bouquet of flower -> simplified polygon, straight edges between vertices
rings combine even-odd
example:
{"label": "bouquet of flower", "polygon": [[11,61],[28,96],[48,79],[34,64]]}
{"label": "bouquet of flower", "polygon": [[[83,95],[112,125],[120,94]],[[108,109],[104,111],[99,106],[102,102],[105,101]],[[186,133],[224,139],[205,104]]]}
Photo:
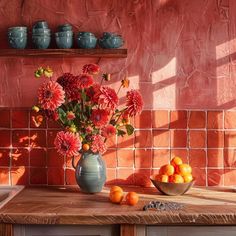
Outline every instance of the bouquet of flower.
{"label": "bouquet of flower", "polygon": [[[126,105],[120,109],[118,96],[120,89],[129,87],[129,80],[126,78],[121,81],[121,85],[117,92],[108,86],[103,84],[111,79],[111,74],[101,74],[99,66],[95,64],[88,64],[83,66],[81,75],[74,75],[70,73],[66,73],[55,80],[52,79],[53,75],[53,71],[49,68],[39,68],[35,73],[35,77],[45,77],[46,81],[41,85],[38,91],[38,105],[33,107],[33,110],[41,113],[33,119],[39,126],[45,116],[48,119],[52,119],[60,123],[66,129],[57,133],[54,143],[58,151],[61,155],[71,157],[76,155],[80,152],[90,151],[94,153],[98,153],[103,154],[106,150],[106,140],[114,135],[123,136],[126,134],[131,135],[134,130],[133,126],[129,123],[129,119],[142,111],[143,103],[141,94],[136,90],[131,90],[126,93]],[[96,81],[100,78],[100,84]]]}

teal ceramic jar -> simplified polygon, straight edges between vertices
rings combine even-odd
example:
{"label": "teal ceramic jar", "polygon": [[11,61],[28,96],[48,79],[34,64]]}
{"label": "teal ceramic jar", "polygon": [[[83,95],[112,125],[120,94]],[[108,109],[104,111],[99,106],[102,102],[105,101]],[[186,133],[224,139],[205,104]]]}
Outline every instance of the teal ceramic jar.
{"label": "teal ceramic jar", "polygon": [[78,166],[73,165],[75,169],[75,175],[77,183],[83,192],[90,193],[96,193],[101,191],[105,183],[106,179],[106,167],[105,163],[102,159],[101,155],[99,153],[85,152],[83,152],[81,157],[77,165]]}

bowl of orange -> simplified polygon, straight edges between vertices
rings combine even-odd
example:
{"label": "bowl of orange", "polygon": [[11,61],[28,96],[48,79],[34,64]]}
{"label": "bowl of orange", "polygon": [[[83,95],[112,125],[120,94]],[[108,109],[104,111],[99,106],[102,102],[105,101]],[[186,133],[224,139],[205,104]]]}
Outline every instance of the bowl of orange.
{"label": "bowl of orange", "polygon": [[151,180],[154,186],[162,193],[166,195],[172,196],[181,195],[187,192],[194,184],[194,179],[192,175],[192,170],[191,166],[185,163],[183,163],[182,159],[179,157],[174,157],[169,164],[164,165],[160,168],[159,173],[159,174],[151,176]]}

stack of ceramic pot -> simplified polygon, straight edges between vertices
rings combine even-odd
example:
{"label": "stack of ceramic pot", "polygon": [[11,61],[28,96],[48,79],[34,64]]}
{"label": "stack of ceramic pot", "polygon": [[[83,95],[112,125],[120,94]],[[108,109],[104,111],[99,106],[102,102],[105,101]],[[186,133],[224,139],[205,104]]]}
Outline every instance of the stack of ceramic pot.
{"label": "stack of ceramic pot", "polygon": [[111,49],[112,48],[118,48],[122,46],[123,46],[124,42],[124,41],[120,35],[113,33],[108,32],[104,32],[103,35],[103,37],[99,39],[99,43],[98,41],[100,47],[103,48]]}
{"label": "stack of ceramic pot", "polygon": [[55,36],[57,47],[63,49],[71,48],[73,44],[73,35],[72,26],[69,24],[65,24],[58,26],[58,32],[55,33]]}
{"label": "stack of ceramic pot", "polygon": [[14,27],[8,28],[8,40],[10,47],[18,49],[24,49],[26,47],[27,43],[27,27],[21,26],[16,26],[18,27]]}
{"label": "stack of ceramic pot", "polygon": [[77,36],[77,41],[79,49],[80,48],[89,49],[94,48],[96,47],[97,39],[93,33],[89,32],[79,32]]}
{"label": "stack of ceramic pot", "polygon": [[34,47],[38,49],[46,49],[49,47],[51,39],[51,31],[48,27],[48,23],[45,21],[39,21],[35,23],[32,30],[32,39]]}

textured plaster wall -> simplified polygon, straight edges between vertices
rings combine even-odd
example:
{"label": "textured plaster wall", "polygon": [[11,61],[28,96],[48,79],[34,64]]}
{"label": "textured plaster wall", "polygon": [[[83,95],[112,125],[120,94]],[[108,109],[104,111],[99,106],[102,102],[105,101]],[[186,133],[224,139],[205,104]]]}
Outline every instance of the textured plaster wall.
{"label": "textured plaster wall", "polygon": [[36,92],[41,81],[33,78],[33,72],[39,65],[50,65],[55,71],[56,77],[64,72],[79,73],[82,64],[90,62],[99,62],[103,70],[113,74],[112,86],[118,87],[119,81],[128,74],[132,82],[131,87],[140,89],[144,97],[146,109],[183,109],[187,108],[206,109],[215,109],[219,108],[230,109],[236,106],[235,82],[236,68],[236,38],[236,0],[231,0],[87,0],[0,0],[0,48],[8,48],[6,34],[7,28],[16,25],[27,25],[31,30],[33,23],[37,20],[44,19],[48,21],[54,33],[57,25],[67,22],[72,24],[75,32],[82,31],[90,31],[99,36],[105,31],[116,32],[123,35],[128,53],[127,59],[96,59],[86,58],[82,59],[44,58],[39,59],[13,58],[0,58],[0,107],[24,107],[31,106],[36,100]]}

